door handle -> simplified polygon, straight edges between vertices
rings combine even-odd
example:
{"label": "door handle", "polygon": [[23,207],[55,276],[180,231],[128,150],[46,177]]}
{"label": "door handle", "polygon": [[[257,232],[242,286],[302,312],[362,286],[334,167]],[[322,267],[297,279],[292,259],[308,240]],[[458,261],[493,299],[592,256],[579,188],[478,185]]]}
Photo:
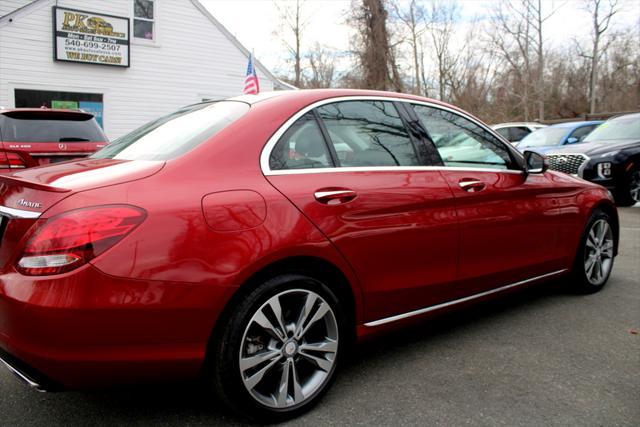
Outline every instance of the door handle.
{"label": "door handle", "polygon": [[483,181],[473,180],[462,180],[459,182],[459,186],[465,191],[470,192],[478,192],[483,190],[486,186],[486,185]]}
{"label": "door handle", "polygon": [[329,205],[335,205],[349,202],[355,199],[357,195],[355,191],[347,189],[322,189],[315,192],[314,195],[315,198],[318,202]]}

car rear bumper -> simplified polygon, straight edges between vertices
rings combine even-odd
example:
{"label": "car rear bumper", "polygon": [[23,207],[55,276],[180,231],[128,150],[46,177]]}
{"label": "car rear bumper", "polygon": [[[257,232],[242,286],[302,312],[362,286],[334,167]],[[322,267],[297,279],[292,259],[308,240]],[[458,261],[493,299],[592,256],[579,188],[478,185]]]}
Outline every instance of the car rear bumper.
{"label": "car rear bumper", "polygon": [[209,338],[218,315],[231,293],[231,289],[216,286],[132,280],[109,277],[89,264],[72,273],[51,278],[37,279],[26,277],[14,272],[0,275],[0,355],[6,365],[25,382],[36,389],[53,390],[64,388],[92,388],[144,382],[157,382],[196,377],[201,371]]}

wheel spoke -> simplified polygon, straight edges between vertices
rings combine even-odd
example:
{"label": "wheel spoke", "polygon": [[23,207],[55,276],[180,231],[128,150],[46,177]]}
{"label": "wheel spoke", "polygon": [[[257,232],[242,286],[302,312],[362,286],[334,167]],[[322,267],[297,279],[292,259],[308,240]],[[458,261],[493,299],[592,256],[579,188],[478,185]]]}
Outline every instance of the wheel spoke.
{"label": "wheel spoke", "polygon": [[319,357],[301,350],[299,353],[300,355],[313,362],[321,369],[326,372],[329,372],[333,364],[332,362],[322,357]]}
{"label": "wheel spoke", "polygon": [[611,258],[613,255],[613,243],[611,240],[607,240],[603,245],[601,251],[602,254],[607,256],[607,258]]}
{"label": "wheel spoke", "polygon": [[253,390],[257,385],[261,381],[265,375],[280,359],[280,357],[275,358],[265,366],[248,378],[245,379],[245,385],[249,390]]}
{"label": "wheel spoke", "polygon": [[282,335],[286,340],[287,334],[282,315],[282,310],[278,296],[276,296],[269,300],[268,304],[272,310],[276,318],[278,323],[279,329],[282,333]]}
{"label": "wheel spoke", "polygon": [[314,294],[306,294],[305,302],[302,308],[297,322],[294,336],[297,338],[299,337],[304,325],[312,311],[315,304],[317,300],[317,296]]}
{"label": "wheel spoke", "polygon": [[280,406],[286,406],[288,394],[289,384],[289,380],[290,366],[292,363],[291,359],[287,359],[283,367],[280,383],[278,389],[277,404]]}
{"label": "wheel spoke", "polygon": [[304,351],[308,350],[313,351],[330,353],[334,353],[338,350],[338,345],[336,341],[331,340],[327,339],[327,340],[319,343],[315,343],[305,344],[300,345],[300,351]]}
{"label": "wheel spoke", "polygon": [[254,316],[253,320],[266,331],[270,335],[282,342],[285,340],[285,333],[272,324],[272,323],[261,310]]}
{"label": "wheel spoke", "polygon": [[586,246],[594,250],[595,250],[597,246],[595,242],[592,237],[592,235],[590,232],[589,236],[586,241]]}
{"label": "wheel spoke", "polygon": [[296,366],[295,362],[291,362],[292,375],[292,379],[294,390],[294,403],[297,403],[304,399],[304,396],[298,375]]}
{"label": "wheel spoke", "polygon": [[312,318],[306,324],[301,331],[295,338],[299,339],[304,336],[309,329],[318,321],[324,318],[324,317],[330,310],[329,305],[323,301],[319,305]]}
{"label": "wheel spoke", "polygon": [[608,230],[608,226],[606,222],[604,220],[600,220],[599,224],[597,225],[599,226],[598,231],[598,240],[601,245],[607,235],[606,234]]}
{"label": "wheel spoke", "polygon": [[246,357],[241,358],[240,363],[240,368],[242,372],[243,372],[256,366],[267,361],[270,361],[275,358],[280,358],[281,354],[280,350],[273,350]]}
{"label": "wheel spoke", "polygon": [[597,258],[596,258],[594,263],[594,267],[592,272],[592,276],[591,276],[595,281],[599,281],[600,280],[601,264],[600,260]]}
{"label": "wheel spoke", "polygon": [[586,260],[585,265],[585,272],[587,276],[587,277],[591,277],[593,269],[595,265],[596,258],[592,255]]}

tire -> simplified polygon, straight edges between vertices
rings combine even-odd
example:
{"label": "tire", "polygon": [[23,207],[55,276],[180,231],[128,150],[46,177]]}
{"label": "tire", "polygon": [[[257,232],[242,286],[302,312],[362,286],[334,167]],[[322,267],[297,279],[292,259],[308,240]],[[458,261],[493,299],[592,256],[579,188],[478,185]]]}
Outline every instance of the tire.
{"label": "tire", "polygon": [[[339,363],[343,356],[346,339],[345,318],[342,308],[334,292],[322,282],[312,277],[300,274],[284,274],[266,281],[244,295],[233,309],[222,329],[213,340],[208,359],[207,379],[212,382],[216,393],[225,404],[240,415],[262,423],[280,422],[297,416],[307,411],[318,402],[334,381]],[[275,316],[278,311],[282,314],[279,322]]]}
{"label": "tire", "polygon": [[639,202],[640,202],[640,167],[636,166],[630,170],[625,178],[623,186],[615,192],[614,196],[617,206],[626,207],[632,206]]}
{"label": "tire", "polygon": [[596,210],[591,216],[582,235],[571,273],[571,286],[574,291],[585,294],[593,293],[601,290],[607,282],[613,268],[615,237],[613,230],[611,217],[602,211]]}

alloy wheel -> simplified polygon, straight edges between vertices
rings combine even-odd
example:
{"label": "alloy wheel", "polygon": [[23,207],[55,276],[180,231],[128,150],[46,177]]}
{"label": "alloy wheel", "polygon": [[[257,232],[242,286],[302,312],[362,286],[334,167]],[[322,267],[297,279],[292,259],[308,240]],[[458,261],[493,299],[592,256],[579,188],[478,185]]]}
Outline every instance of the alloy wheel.
{"label": "alloy wheel", "polygon": [[585,248],[584,263],[585,275],[588,281],[593,285],[599,286],[605,282],[611,270],[613,262],[613,234],[610,226],[607,221],[603,219],[599,219],[593,223],[587,237]]}
{"label": "alloy wheel", "polygon": [[269,408],[283,409],[296,406],[308,400],[317,393],[328,380],[334,370],[338,348],[338,327],[335,315],[330,305],[318,294],[306,289],[295,289],[282,292],[272,297],[253,314],[244,332],[240,350],[239,361],[240,373],[245,387],[252,397]]}

